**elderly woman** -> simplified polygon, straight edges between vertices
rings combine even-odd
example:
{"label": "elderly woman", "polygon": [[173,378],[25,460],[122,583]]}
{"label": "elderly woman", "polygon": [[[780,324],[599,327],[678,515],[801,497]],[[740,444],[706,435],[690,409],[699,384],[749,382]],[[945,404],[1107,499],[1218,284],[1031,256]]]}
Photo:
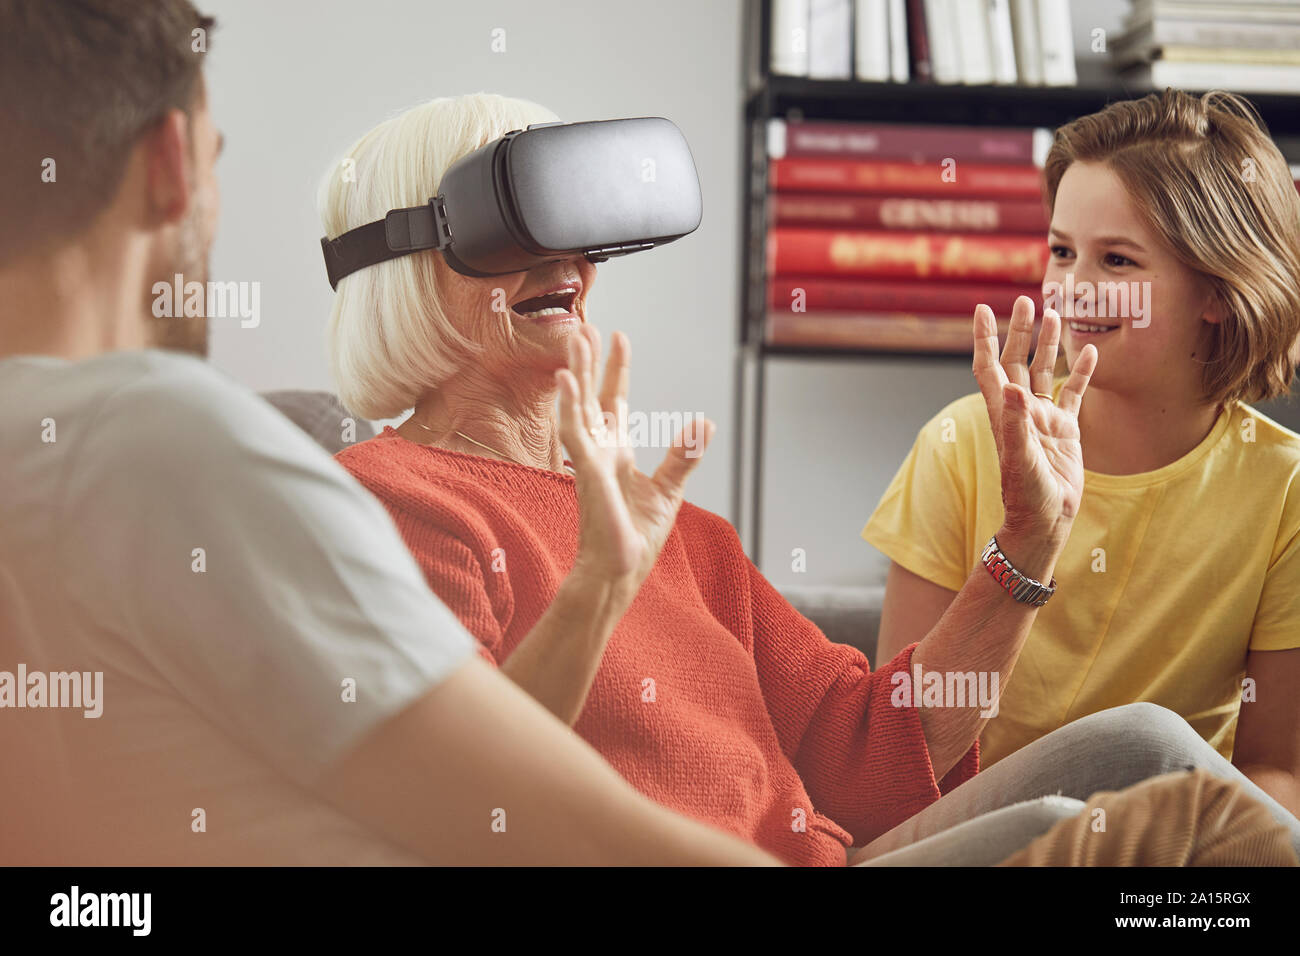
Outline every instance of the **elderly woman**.
{"label": "elderly woman", "polygon": [[[630,345],[614,334],[601,387],[595,382],[601,344],[586,311],[597,269],[583,258],[553,261],[520,274],[474,279],[453,272],[437,253],[423,251],[364,268],[340,281],[330,327],[333,366],[344,403],[367,418],[391,418],[413,408],[401,425],[339,454],[340,461],[388,507],[432,588],[479,640],[482,654],[592,744],[626,779],[659,803],[747,838],[790,863],[843,865],[849,847],[870,844],[852,859],[872,858],[1014,802],[1060,793],[1083,797],[1188,765],[1186,726],[1158,708],[1135,704],[1062,729],[977,780],[977,738],[989,715],[988,701],[943,699],[943,674],[976,672],[995,688],[1008,677],[1037,609],[1011,593],[1010,570],[1047,583],[1078,506],[1083,476],[1076,417],[1097,353],[1085,348],[1056,404],[1007,381],[1025,366],[1025,355],[998,357],[992,317],[976,321],[976,371],[999,442],[1006,520],[995,536],[1001,565],[977,566],[934,629],[873,672],[858,650],[831,642],[789,605],[749,561],[726,520],[681,501],[682,482],[714,429],[708,422],[680,436],[653,477],[638,472],[620,432],[626,413]],[[328,237],[428,199],[451,162],[510,130],[557,118],[532,103],[480,94],[425,103],[378,126],[356,143],[321,188],[322,219]],[[1006,857],[1082,804],[1039,800],[992,861]],[[622,525],[587,513],[589,500],[626,502]],[[1130,745],[1123,761],[1100,759],[1121,735]]]}

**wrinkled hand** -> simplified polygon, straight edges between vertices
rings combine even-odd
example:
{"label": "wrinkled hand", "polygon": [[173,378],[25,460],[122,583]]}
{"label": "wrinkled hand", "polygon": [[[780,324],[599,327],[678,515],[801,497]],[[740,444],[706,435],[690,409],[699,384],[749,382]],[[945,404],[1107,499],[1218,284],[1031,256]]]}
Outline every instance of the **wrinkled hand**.
{"label": "wrinkled hand", "polygon": [[1051,395],[1062,321],[1056,311],[1046,310],[1032,367],[1027,364],[1033,329],[1035,308],[1033,300],[1023,295],[1014,303],[1008,339],[999,361],[997,328],[992,309],[980,304],[974,312],[974,373],[985,401],[999,457],[1006,525],[1049,538],[1063,538],[1077,513],[1085,480],[1077,414],[1098,358],[1096,347],[1085,345],[1060,393],[1059,404],[1034,394]]}
{"label": "wrinkled hand", "polygon": [[574,570],[588,578],[618,586],[628,602],[648,575],[673,526],[682,501],[686,479],[698,463],[715,431],[712,421],[696,419],[680,432],[652,477],[638,471],[627,438],[627,400],[630,346],[625,335],[615,332],[599,393],[593,380],[600,353],[600,335],[593,326],[585,324],[570,337],[570,368],[558,370],[560,435],[575,470],[580,512],[579,548]]}

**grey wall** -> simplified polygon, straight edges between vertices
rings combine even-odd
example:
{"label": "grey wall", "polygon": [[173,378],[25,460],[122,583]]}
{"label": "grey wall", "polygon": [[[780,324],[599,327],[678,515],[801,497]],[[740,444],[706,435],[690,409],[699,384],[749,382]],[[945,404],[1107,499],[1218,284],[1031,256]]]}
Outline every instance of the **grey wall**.
{"label": "grey wall", "polygon": [[[768,366],[762,536],[761,570],[778,586],[805,584],[861,584],[881,581],[888,561],[858,535],[923,424],[949,401],[976,390],[969,358],[882,356],[859,359],[773,359]],[[792,551],[802,548],[805,571],[795,571]]]}
{"label": "grey wall", "polygon": [[[683,130],[697,162],[704,198],[704,221],[696,233],[665,248],[599,265],[589,313],[604,331],[625,330],[633,345],[632,407],[648,411],[704,412],[718,423],[722,437],[691,479],[692,500],[724,514],[729,506],[733,355],[737,316],[740,0],[658,0],[653,5],[621,0],[454,2],[450,0],[279,0],[196,0],[218,19],[208,72],[214,115],[228,142],[218,168],[224,196],[222,223],[213,257],[213,279],[261,282],[262,324],[245,330],[234,319],[214,323],[212,362],[252,388],[331,388],[323,340],[331,296],[321,261],[314,191],[324,171],[354,139],[390,114],[433,97],[483,90],[535,100],[570,120],[640,115],[666,115]],[[491,30],[506,30],[506,53],[490,52]],[[652,469],[663,452],[639,451],[640,466]]]}

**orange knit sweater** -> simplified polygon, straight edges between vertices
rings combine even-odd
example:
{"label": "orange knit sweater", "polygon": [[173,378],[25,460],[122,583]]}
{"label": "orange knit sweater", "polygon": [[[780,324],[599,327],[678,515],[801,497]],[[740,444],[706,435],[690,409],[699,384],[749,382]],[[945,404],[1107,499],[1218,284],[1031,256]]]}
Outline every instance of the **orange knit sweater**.
{"label": "orange knit sweater", "polygon": [[[941,783],[936,782],[916,709],[891,706],[892,673],[910,668],[911,647],[874,674],[858,649],[829,642],[814,625],[795,611],[746,558],[734,529],[722,518],[686,503],[654,568],[609,641],[576,730],[640,791],[670,808],[748,839],[792,864],[845,865],[847,846],[864,844],[914,814],[978,771],[977,744]],[[486,659],[499,663],[513,651],[545,610],[575,560],[579,513],[572,476],[412,443],[389,430],[339,454],[339,460],[386,505],[432,588],[480,642]]]}

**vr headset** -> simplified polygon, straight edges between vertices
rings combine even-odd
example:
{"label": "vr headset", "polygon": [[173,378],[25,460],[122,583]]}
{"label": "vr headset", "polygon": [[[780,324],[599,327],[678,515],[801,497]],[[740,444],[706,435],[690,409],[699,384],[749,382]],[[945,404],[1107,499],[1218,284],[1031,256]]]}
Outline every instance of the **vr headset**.
{"label": "vr headset", "polygon": [[691,152],[679,129],[666,118],[648,117],[571,123],[544,123],[513,131],[459,159],[446,170],[436,195],[426,205],[390,210],[384,218],[321,241],[329,282],[335,290],[340,279],[365,267],[423,250],[438,249],[452,269],[465,276],[484,277],[526,271],[544,262],[582,255],[594,263],[665,244],[696,230],[703,211],[699,183]]}

